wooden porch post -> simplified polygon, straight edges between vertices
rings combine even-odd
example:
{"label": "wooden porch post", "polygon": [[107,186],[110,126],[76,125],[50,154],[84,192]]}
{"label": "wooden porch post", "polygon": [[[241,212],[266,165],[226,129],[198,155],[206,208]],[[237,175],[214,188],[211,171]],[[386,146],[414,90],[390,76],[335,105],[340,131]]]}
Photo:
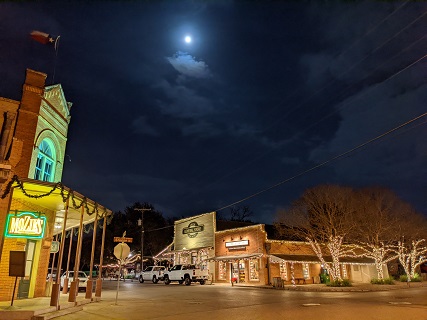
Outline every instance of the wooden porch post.
{"label": "wooden porch post", "polygon": [[107,213],[104,214],[103,228],[102,239],[100,257],[99,272],[99,276],[96,283],[96,289],[95,296],[100,298],[101,297],[102,287],[102,269],[103,261],[104,247],[105,237],[106,227],[107,217]]}
{"label": "wooden porch post", "polygon": [[93,275],[92,277],[94,258],[95,246],[97,229],[98,215],[96,211],[95,214],[95,218],[93,230],[92,249],[91,253],[90,270],[89,280],[87,282],[86,293],[85,298],[87,299],[91,299],[92,297],[93,283]]}
{"label": "wooden porch post", "polygon": [[75,257],[74,271],[74,275],[73,280],[71,283],[69,296],[68,301],[71,302],[75,302],[79,287],[78,288],[79,283],[78,278],[78,274],[80,266],[80,259],[82,242],[83,228],[84,205],[82,203],[81,208],[81,212],[79,228],[78,240]]}
{"label": "wooden porch post", "polygon": [[[71,256],[72,242],[74,230],[74,228],[71,228],[70,233],[70,237],[69,246],[67,263],[66,272],[63,285],[62,293],[67,294],[68,292],[68,287],[69,277],[68,279],[69,265]],[[64,240],[65,242],[65,239]]]}
{"label": "wooden porch post", "polygon": [[66,228],[66,224],[68,216],[69,204],[69,197],[68,197],[66,202],[65,209],[63,225],[62,233],[61,236],[60,249],[57,267],[56,276],[54,280],[55,283],[53,284],[51,297],[50,306],[55,306],[57,309],[59,305],[60,286],[61,268],[62,264],[64,247],[65,243]]}

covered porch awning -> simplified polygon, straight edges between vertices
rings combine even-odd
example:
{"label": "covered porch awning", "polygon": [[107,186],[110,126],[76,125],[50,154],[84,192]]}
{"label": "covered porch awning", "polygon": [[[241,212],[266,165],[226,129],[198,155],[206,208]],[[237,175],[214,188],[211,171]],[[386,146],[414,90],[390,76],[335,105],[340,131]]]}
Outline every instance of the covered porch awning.
{"label": "covered porch awning", "polygon": [[225,262],[230,261],[243,260],[256,259],[261,257],[264,255],[261,253],[251,253],[253,254],[249,254],[231,255],[214,257],[206,259],[208,261],[221,261]]}
{"label": "covered porch awning", "polygon": [[[299,255],[277,254],[270,254],[269,257],[271,263],[290,262],[288,263],[304,263],[319,264],[321,263],[317,256],[311,255]],[[364,264],[368,265],[371,264],[375,264],[374,260],[370,258],[364,257],[343,257],[339,259],[341,264]],[[332,256],[323,256],[324,260],[327,262],[332,262]]]}
{"label": "covered porch awning", "polygon": [[68,211],[67,218],[65,222],[65,230],[69,229],[79,227],[80,219],[82,210],[84,211],[83,218],[83,224],[89,224],[95,221],[96,214],[100,218],[112,216],[112,211],[94,201],[71,189],[59,183],[52,183],[26,178],[14,178],[3,194],[12,193],[12,202],[17,202],[21,207],[28,208],[28,210],[40,211],[42,209],[55,213],[55,224],[53,234],[55,235],[61,233],[63,228],[64,222],[66,205],[68,200]]}

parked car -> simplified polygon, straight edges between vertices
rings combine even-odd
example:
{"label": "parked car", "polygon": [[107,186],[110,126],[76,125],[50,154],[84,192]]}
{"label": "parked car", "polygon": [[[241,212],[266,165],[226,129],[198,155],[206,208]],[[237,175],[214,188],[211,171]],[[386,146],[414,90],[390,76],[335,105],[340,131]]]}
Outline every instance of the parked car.
{"label": "parked car", "polygon": [[160,281],[163,281],[164,277],[164,273],[166,268],[163,266],[149,266],[140,274],[138,278],[141,284],[145,281],[150,281],[150,279],[153,283],[157,283],[160,279]]}
{"label": "parked car", "polygon": [[208,274],[207,270],[202,270],[194,265],[183,265],[179,264],[174,266],[169,270],[164,272],[164,282],[167,286],[172,281],[178,281],[179,284],[185,283],[185,285],[189,285],[193,282],[198,282],[203,286],[208,278]]}
{"label": "parked car", "polygon": [[[87,282],[89,279],[89,278],[86,273],[82,271],[78,271],[78,288],[86,288],[87,286]],[[74,277],[74,271],[69,271],[68,274],[69,281],[68,282],[68,288],[70,288],[72,282]],[[60,286],[62,290],[64,283],[64,281],[65,277],[66,279],[67,273],[68,272],[64,272],[61,277],[60,282]]]}
{"label": "parked car", "polygon": [[46,279],[47,281],[52,280],[52,281],[55,280],[56,275],[57,271],[55,267],[53,270],[53,273],[51,268],[48,268],[48,271]]}

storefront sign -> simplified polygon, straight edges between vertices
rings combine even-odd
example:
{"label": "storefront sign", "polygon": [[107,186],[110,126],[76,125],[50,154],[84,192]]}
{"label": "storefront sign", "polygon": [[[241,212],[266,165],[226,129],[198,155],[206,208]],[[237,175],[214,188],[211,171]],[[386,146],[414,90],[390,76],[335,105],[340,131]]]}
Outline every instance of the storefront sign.
{"label": "storefront sign", "polygon": [[204,231],[204,225],[198,225],[198,223],[196,222],[191,222],[188,226],[187,228],[183,228],[182,233],[188,235],[188,237],[193,238],[197,236],[198,234],[199,233]]}
{"label": "storefront sign", "polygon": [[215,212],[204,214],[175,221],[174,225],[175,229],[174,238],[174,250],[178,251],[183,250],[190,250],[210,247],[214,247],[215,235]]}
{"label": "storefront sign", "polygon": [[8,214],[6,222],[6,226],[5,237],[16,238],[39,239],[43,238],[46,225],[46,217],[41,215],[30,212],[22,212],[20,213],[16,213]]}
{"label": "storefront sign", "polygon": [[230,250],[237,250],[246,249],[246,245],[247,247],[249,244],[249,240],[239,240],[241,241],[237,241],[227,242],[225,244],[226,248],[227,248]]}

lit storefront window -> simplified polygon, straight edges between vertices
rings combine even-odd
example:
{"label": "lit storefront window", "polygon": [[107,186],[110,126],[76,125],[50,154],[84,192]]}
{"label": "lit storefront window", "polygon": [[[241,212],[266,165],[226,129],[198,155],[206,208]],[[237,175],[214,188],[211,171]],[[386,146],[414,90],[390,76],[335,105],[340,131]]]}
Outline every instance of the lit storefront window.
{"label": "lit storefront window", "polygon": [[220,280],[226,280],[226,262],[220,261],[219,260],[218,266],[219,268],[218,273],[219,271],[218,278]]}
{"label": "lit storefront window", "polygon": [[197,252],[192,252],[191,255],[191,264],[197,264],[198,260],[197,262]]}
{"label": "lit storefront window", "polygon": [[309,269],[309,265],[307,263],[303,263],[302,265],[303,269],[303,276],[305,279],[309,279],[310,278]]}
{"label": "lit storefront window", "polygon": [[207,251],[203,250],[201,250],[200,253],[200,267],[203,271],[204,270],[208,269],[208,262],[207,264],[208,255]]}
{"label": "lit storefront window", "polygon": [[249,261],[250,275],[250,280],[253,281],[259,281],[259,259],[253,259]]}
{"label": "lit storefront window", "polygon": [[280,265],[280,273],[281,279],[288,281],[287,264],[286,262],[281,262]]}

